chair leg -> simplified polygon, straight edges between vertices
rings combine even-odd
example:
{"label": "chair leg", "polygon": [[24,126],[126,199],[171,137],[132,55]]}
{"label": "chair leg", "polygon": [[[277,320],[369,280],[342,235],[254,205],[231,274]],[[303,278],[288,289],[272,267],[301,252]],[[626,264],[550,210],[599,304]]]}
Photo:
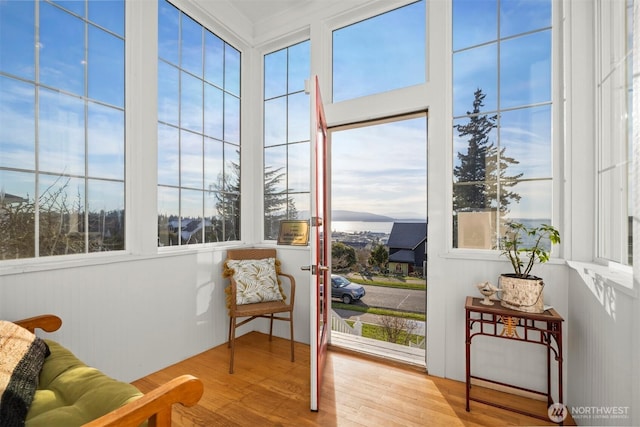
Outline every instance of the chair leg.
{"label": "chair leg", "polygon": [[290,330],[291,350],[291,362],[294,362],[294,332],[293,317],[293,313],[290,313]]}
{"label": "chair leg", "polygon": [[270,328],[269,341],[272,341],[272,336],[273,324],[274,316],[275,315],[271,314],[270,319]]}
{"label": "chair leg", "polygon": [[231,322],[232,328],[231,326],[230,341],[229,339],[231,352],[230,353],[230,361],[229,374],[233,374],[234,359],[235,341],[236,320],[235,316],[231,318]]}
{"label": "chair leg", "polygon": [[232,322],[232,318],[230,317],[229,325],[228,338],[228,348],[232,347],[231,346],[231,338]]}

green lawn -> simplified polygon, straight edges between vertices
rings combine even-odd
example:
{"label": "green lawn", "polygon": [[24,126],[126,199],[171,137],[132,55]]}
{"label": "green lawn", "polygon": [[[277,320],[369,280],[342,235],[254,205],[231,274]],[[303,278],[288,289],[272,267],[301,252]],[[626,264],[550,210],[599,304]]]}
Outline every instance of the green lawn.
{"label": "green lawn", "polygon": [[426,321],[426,315],[422,313],[407,312],[394,310],[389,309],[360,306],[352,304],[347,304],[336,302],[332,302],[332,309],[340,309],[372,314],[393,316],[406,318],[408,319],[420,321]]}
{"label": "green lawn", "polygon": [[[374,339],[382,341],[386,341],[382,326],[372,324],[364,323],[362,325],[362,336],[368,338]],[[409,337],[409,341],[415,344],[418,344],[425,337],[415,334],[411,334]],[[399,337],[399,341],[401,341],[396,344],[405,345],[409,344],[404,344],[407,334],[403,332]],[[355,322],[351,320],[345,321],[352,327]]]}

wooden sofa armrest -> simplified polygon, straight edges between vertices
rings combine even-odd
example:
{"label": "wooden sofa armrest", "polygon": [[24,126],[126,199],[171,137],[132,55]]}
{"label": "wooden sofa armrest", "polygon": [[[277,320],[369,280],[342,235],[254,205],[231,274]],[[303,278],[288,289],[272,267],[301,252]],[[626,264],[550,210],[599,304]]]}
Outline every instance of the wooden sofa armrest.
{"label": "wooden sofa armrest", "polygon": [[131,426],[138,426],[145,421],[149,420],[148,427],[171,427],[172,404],[179,403],[185,406],[194,406],[200,399],[204,390],[204,386],[201,380],[191,375],[183,375],[173,379],[127,404],[84,425],[84,427]]}
{"label": "wooden sofa armrest", "polygon": [[62,324],[62,320],[57,316],[50,314],[46,314],[20,320],[12,322],[28,330],[33,333],[35,332],[35,329],[41,329],[47,332],[53,332],[59,329]]}

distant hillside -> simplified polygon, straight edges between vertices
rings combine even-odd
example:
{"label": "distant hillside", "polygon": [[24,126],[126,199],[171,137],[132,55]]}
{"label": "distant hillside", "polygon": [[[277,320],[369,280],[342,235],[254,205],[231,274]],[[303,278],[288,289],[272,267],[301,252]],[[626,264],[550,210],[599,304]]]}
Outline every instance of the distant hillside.
{"label": "distant hillside", "polygon": [[340,210],[336,210],[332,212],[332,221],[352,221],[375,222],[393,222],[396,220],[391,217],[364,212],[359,212]]}

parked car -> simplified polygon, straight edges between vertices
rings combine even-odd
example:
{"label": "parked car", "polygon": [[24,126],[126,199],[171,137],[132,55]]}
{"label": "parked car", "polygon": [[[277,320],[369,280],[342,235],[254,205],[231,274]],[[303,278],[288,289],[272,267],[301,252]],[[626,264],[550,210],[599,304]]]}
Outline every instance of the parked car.
{"label": "parked car", "polygon": [[361,298],[365,295],[365,291],[364,287],[358,284],[351,283],[349,280],[342,276],[331,274],[331,280],[332,288],[331,293],[331,297],[341,299],[343,303],[348,304]]}

